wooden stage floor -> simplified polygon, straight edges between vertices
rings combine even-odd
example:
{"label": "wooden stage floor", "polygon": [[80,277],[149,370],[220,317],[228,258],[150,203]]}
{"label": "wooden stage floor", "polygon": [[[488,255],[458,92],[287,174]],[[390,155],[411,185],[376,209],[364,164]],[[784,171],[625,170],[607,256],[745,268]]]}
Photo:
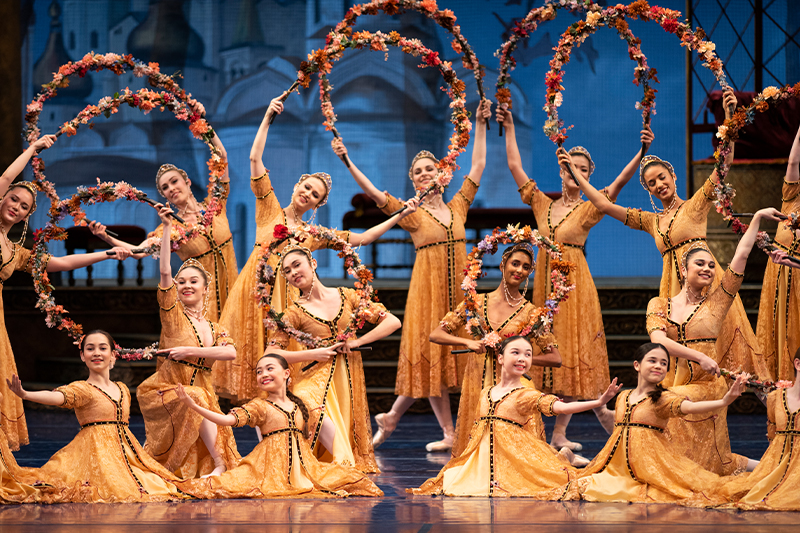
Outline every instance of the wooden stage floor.
{"label": "wooden stage floor", "polygon": [[[424,443],[438,438],[438,427],[433,415],[406,415],[395,434],[376,452],[383,473],[374,479],[386,494],[384,498],[353,498],[345,500],[233,500],[198,501],[160,504],[88,504],[0,506],[0,531],[97,532],[103,531],[194,532],[227,532],[253,530],[281,532],[318,531],[324,532],[355,531],[389,533],[393,532],[478,531],[592,532],[621,531],[656,533],[764,531],[779,532],[800,531],[800,513],[743,512],[689,509],[666,505],[599,504],[580,502],[534,502],[521,499],[410,497],[403,491],[435,475],[447,459],[448,454],[427,454],[424,449]],[[22,466],[39,466],[76,434],[78,425],[72,412],[28,411],[32,444],[14,454]],[[758,458],[766,448],[765,417],[753,415],[730,415],[729,424],[733,451]],[[584,444],[584,455],[591,458],[605,443],[606,435],[591,413],[573,416],[568,435]],[[251,428],[234,429],[240,452],[244,455],[256,445],[255,433]],[[145,436],[141,417],[132,417],[131,429],[142,442]]]}

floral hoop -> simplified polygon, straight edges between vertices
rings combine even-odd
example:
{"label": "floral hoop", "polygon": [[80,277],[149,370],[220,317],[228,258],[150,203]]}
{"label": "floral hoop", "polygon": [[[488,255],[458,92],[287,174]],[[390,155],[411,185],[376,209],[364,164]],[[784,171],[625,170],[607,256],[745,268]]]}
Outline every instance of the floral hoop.
{"label": "floral hoop", "polygon": [[[70,76],[84,77],[87,72],[107,70],[119,75],[131,71],[137,77],[147,77],[150,85],[164,90],[159,92],[144,88],[134,92],[127,88],[119,94],[101,99],[97,105],[89,105],[73,119],[63,124],[56,135],[74,136],[81,125],[86,124],[101,114],[109,118],[111,114],[115,114],[122,103],[141,109],[145,114],[155,108],[171,111],[180,120],[189,122],[189,128],[195,137],[206,143],[212,154],[207,164],[210,170],[209,193],[216,198],[224,197],[224,188],[217,183],[227,167],[227,162],[212,143],[215,133],[207,121],[193,110],[196,100],[176,83],[175,76],[161,74],[158,63],[145,64],[129,55],[88,53],[79,61],[62,65],[49,83],[43,85],[43,89],[27,107],[24,136],[31,145],[42,135],[38,123],[45,102],[57,94],[58,89],[68,86]],[[44,174],[45,164],[37,155],[32,161],[35,183],[50,199],[53,207],[60,201],[52,183],[47,180]],[[219,212],[222,206],[212,205],[207,208]]]}
{"label": "floral hoop", "polygon": [[388,60],[388,46],[399,47],[405,53],[424,59],[419,68],[434,67],[440,71],[447,85],[445,91],[451,99],[451,122],[454,126],[454,132],[451,137],[448,154],[439,160],[437,175],[427,190],[419,194],[422,196],[435,191],[443,192],[451,180],[454,171],[459,168],[456,162],[457,157],[465,150],[469,142],[472,125],[469,112],[465,108],[465,84],[457,76],[450,62],[442,61],[437,53],[424,46],[418,39],[408,39],[393,31],[387,35],[381,32],[372,33],[365,31],[352,33],[351,27],[346,27],[342,33],[331,32],[327,37],[325,48],[317,50],[308,55],[308,61],[302,62],[298,74],[298,81],[305,87],[309,87],[312,73],[318,73],[320,92],[321,108],[325,119],[323,123],[327,131],[332,131],[337,138],[339,134],[335,127],[336,118],[330,96],[332,86],[326,76],[331,70],[333,61],[340,60],[345,49],[367,49],[384,52]]}
{"label": "floral hoop", "polygon": [[372,303],[377,301],[371,282],[373,278],[371,271],[364,265],[350,243],[338,237],[332,229],[314,225],[306,225],[292,230],[281,224],[275,226],[271,243],[268,247],[263,247],[256,267],[256,282],[254,293],[259,305],[265,312],[264,324],[267,329],[284,331],[300,343],[312,349],[324,346],[311,334],[297,330],[283,321],[283,312],[278,313],[271,307],[271,298],[278,273],[269,264],[270,258],[290,240],[300,244],[309,238],[322,239],[328,242],[328,248],[338,251],[338,256],[343,258],[348,274],[355,278],[354,286],[359,297],[359,304],[345,330],[337,335],[336,342],[344,341],[353,337],[365,325],[368,309]]}
{"label": "floral hoop", "polygon": [[[560,147],[568,137],[565,132],[573,126],[566,127],[558,115],[558,108],[562,104],[564,87],[560,84],[563,78],[563,65],[569,62],[572,48],[580,45],[601,26],[606,25],[615,29],[628,45],[629,56],[637,63],[633,83],[643,88],[644,96],[636,105],[636,109],[642,109],[643,126],[648,126],[654,113],[656,90],[649,85],[652,80],[657,83],[656,70],[649,67],[646,58],[640,49],[641,40],[634,36],[624,18],[635,1],[631,6],[619,6],[598,11],[594,10],[587,13],[586,19],[573,24],[563,33],[555,50],[555,54],[550,63],[550,70],[545,77],[546,93],[546,103],[544,109],[547,113],[547,119],[543,128],[545,134]],[[635,9],[630,13],[639,13]],[[638,15],[628,15],[636,18]]]}
{"label": "floral hoop", "polygon": [[[34,288],[38,297],[35,307],[45,313],[45,321],[48,327],[64,330],[79,344],[83,336],[83,327],[65,316],[69,312],[61,305],[56,304],[53,294],[54,288],[51,284],[46,270],[47,262],[47,243],[52,240],[66,240],[67,231],[59,226],[59,222],[68,216],[72,216],[75,226],[86,225],[86,214],[81,206],[114,201],[123,199],[148,203],[146,194],[124,182],[100,182],[98,177],[97,186],[91,187],[79,187],[75,195],[65,200],[60,201],[50,209],[50,219],[43,229],[37,229],[34,233],[35,240],[32,255],[33,262],[32,275]],[[131,360],[151,359],[157,348],[158,342],[144,349],[127,349],[116,346],[120,359]]]}
{"label": "floral hoop", "polygon": [[567,276],[575,267],[573,263],[563,260],[561,245],[542,236],[538,231],[527,226],[522,227],[509,225],[505,230],[495,229],[474,247],[467,258],[466,275],[460,286],[464,292],[467,323],[466,327],[474,337],[482,340],[485,346],[497,349],[503,339],[484,323],[478,311],[477,279],[483,276],[482,268],[484,255],[497,253],[499,244],[529,243],[538,247],[541,253],[548,253],[553,260],[551,278],[553,290],[547,298],[543,307],[537,307],[530,320],[517,335],[538,337],[551,332],[554,316],[559,310],[560,303],[566,300],[576,285],[569,285]]}
{"label": "floral hoop", "polygon": [[[723,215],[724,219],[730,222],[733,231],[738,234],[743,234],[749,226],[741,221],[733,211],[732,202],[736,193],[734,188],[724,181],[730,167],[724,164],[725,159],[730,153],[732,144],[738,137],[741,130],[747,125],[753,122],[757,113],[768,110],[771,102],[776,107],[790,98],[800,98],[800,82],[792,86],[787,86],[780,88],[772,86],[766,88],[754,98],[753,102],[746,107],[739,107],[730,119],[725,120],[723,124],[718,129],[716,136],[721,140],[714,154],[715,160],[715,168],[718,178],[718,182],[715,188],[715,205],[717,212]],[[757,236],[756,245],[767,253],[773,246],[770,238],[766,232],[760,231]],[[794,230],[800,229],[800,220],[794,212],[784,223]]]}
{"label": "floral hoop", "polygon": [[362,15],[377,15],[381,10],[387,15],[401,14],[407,10],[413,10],[427,17],[452,35],[451,46],[456,53],[462,54],[462,65],[473,73],[477,86],[480,99],[485,99],[483,85],[484,69],[478,60],[473,50],[461,32],[460,25],[456,24],[456,16],[451,9],[439,10],[435,0],[420,1],[416,0],[374,0],[370,2],[353,6],[349,9],[344,18],[334,29],[334,33],[342,33],[356,24],[358,17]]}
{"label": "floral hoop", "polygon": [[531,10],[522,20],[516,21],[510,36],[495,53],[495,57],[499,58],[500,68],[496,84],[496,96],[498,104],[506,104],[508,109],[512,109],[512,100],[510,90],[508,89],[511,79],[510,73],[516,68],[516,61],[512,55],[521,40],[529,38],[532,33],[536,31],[540,23],[555,19],[558,9],[568,9],[573,12],[582,11],[597,12],[603,8],[591,0],[548,0],[545,5]]}

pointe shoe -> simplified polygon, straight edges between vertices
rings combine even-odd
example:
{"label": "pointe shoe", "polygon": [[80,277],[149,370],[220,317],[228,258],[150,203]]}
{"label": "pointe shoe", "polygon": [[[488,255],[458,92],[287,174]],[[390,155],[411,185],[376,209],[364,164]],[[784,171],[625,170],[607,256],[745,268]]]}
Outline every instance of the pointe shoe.
{"label": "pointe shoe", "polygon": [[447,452],[451,451],[454,443],[454,431],[451,427],[450,429],[444,431],[444,439],[426,444],[426,450],[429,452]]}
{"label": "pointe shoe", "polygon": [[558,438],[554,435],[551,441],[550,445],[557,449],[567,448],[574,452],[578,452],[583,449],[582,444],[575,442],[569,441],[564,435],[558,436],[561,438]]}
{"label": "pointe shoe", "polygon": [[200,475],[201,479],[210,478],[208,477],[218,476],[226,472],[227,468],[223,465],[216,467],[215,468],[211,473],[201,476]]}
{"label": "pointe shoe", "polygon": [[580,468],[584,467],[590,463],[588,459],[580,455],[576,454],[571,450],[567,447],[562,447],[559,451],[559,455],[565,458],[573,467]]}
{"label": "pointe shoe", "polygon": [[387,418],[387,413],[380,413],[375,416],[375,420],[378,427],[378,430],[373,437],[372,444],[374,449],[376,449],[392,434],[396,427],[396,425],[389,425]]}

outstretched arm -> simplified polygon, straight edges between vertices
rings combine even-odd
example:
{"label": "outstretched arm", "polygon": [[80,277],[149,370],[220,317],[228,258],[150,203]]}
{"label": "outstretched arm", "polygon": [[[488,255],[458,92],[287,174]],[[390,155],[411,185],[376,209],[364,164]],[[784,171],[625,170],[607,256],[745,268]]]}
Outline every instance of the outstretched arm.
{"label": "outstretched arm", "polygon": [[505,140],[507,155],[507,164],[519,189],[529,181],[529,178],[523,169],[520,155],[516,139],[513,116],[510,110],[506,109],[502,106],[498,106],[496,113],[496,119],[500,126],[505,129]]}
{"label": "outstretched arm", "polygon": [[[350,157],[350,163],[349,171],[357,183],[370,198],[380,206],[385,202],[385,194],[377,188],[355,164]],[[348,155],[348,152],[341,138],[334,138],[331,142],[334,153],[338,156]]]}
{"label": "outstretched arm", "polygon": [[276,345],[268,345],[265,350],[264,354],[276,354],[284,357],[289,364],[292,364],[300,362],[315,361],[323,363],[329,362],[336,355],[337,351],[344,343],[340,342],[333,345],[326,347],[304,350],[293,351],[280,348]]}
{"label": "outstretched arm", "polygon": [[387,231],[393,227],[401,220],[407,216],[415,212],[419,204],[419,198],[413,197],[404,203],[406,208],[401,212],[385,221],[361,233],[354,232],[350,231],[350,244],[357,246],[370,244],[382,236]]}
{"label": "outstretched arm", "polygon": [[760,223],[762,219],[775,220],[783,220],[787,217],[775,208],[766,208],[756,212],[747,230],[737,246],[734,256],[729,265],[732,270],[740,273],[744,272],[747,260],[758,235]]}
{"label": "outstretched arm", "polygon": [[272,116],[281,114],[285,108],[282,99],[286,95],[285,91],[281,96],[272,99],[264,116],[255,137],[251,148],[250,159],[251,176],[256,177],[263,175],[266,171],[263,161],[263,154]]}
{"label": "outstretched arm", "polygon": [[108,252],[113,252],[113,255],[108,255],[106,251],[78,254],[74,254],[58,257],[52,256],[46,266],[46,272],[57,272],[73,270],[91,265],[109,259],[123,260],[131,256],[130,250],[122,247],[114,247]]}
{"label": "outstretched arm", "polygon": [[609,215],[624,223],[626,219],[626,209],[613,203],[612,201],[590,184],[578,169],[573,165],[571,157],[564,148],[560,148],[556,151],[560,167],[571,166],[573,175],[577,178],[579,184],[582,191],[598,210],[605,214]]}
{"label": "outstretched arm", "polygon": [[472,156],[471,167],[468,176],[476,185],[479,185],[486,165],[486,121],[491,118],[491,102],[487,99],[483,99],[479,105],[476,114],[476,120],[474,142]]}
{"label": "outstretched arm", "polygon": [[22,399],[31,401],[45,405],[60,406],[65,403],[65,397],[62,392],[54,391],[37,391],[31,392],[23,389],[20,378],[16,374],[12,374],[11,380],[6,379],[8,387],[11,391]]}
{"label": "outstretched arm", "polygon": [[800,129],[799,127],[794,139],[789,156],[786,175],[786,181],[792,183],[800,181]]}
{"label": "outstretched arm", "polygon": [[218,413],[197,405],[191,397],[186,392],[182,384],[178,384],[175,389],[175,391],[179,399],[183,401],[186,405],[199,414],[210,421],[220,426],[234,426],[237,422],[236,417],[232,414],[227,414]]}
{"label": "outstretched arm", "polygon": [[57,138],[55,135],[45,135],[29,146],[23,153],[19,155],[3,173],[0,177],[0,197],[4,196],[12,181],[22,172],[27,164],[34,155],[40,151],[51,147],[55,142]]}
{"label": "outstretched arm", "polygon": [[585,401],[579,401],[566,403],[559,400],[554,402],[552,409],[553,413],[557,415],[566,414],[572,414],[589,410],[605,406],[617,393],[623,385],[617,383],[617,378],[614,378],[607,389],[597,400]]}
{"label": "outstretched arm", "polygon": [[236,356],[236,350],[234,345],[224,345],[222,346],[199,347],[193,346],[179,346],[157,350],[157,354],[166,356],[167,358],[178,361],[193,357],[225,361],[235,360]]}
{"label": "outstretched arm", "polygon": [[[644,155],[641,148],[612,183],[607,188],[608,196],[614,202],[623,188],[635,174]],[[641,142],[644,146],[644,151],[646,151],[654,140],[654,134],[648,125],[646,128],[641,131]]]}
{"label": "outstretched arm", "polygon": [[701,401],[694,401],[686,400],[681,403],[680,409],[682,413],[686,415],[691,414],[700,414],[725,407],[729,405],[742,394],[746,386],[746,382],[750,378],[750,374],[742,374],[736,378],[723,398],[717,400]]}

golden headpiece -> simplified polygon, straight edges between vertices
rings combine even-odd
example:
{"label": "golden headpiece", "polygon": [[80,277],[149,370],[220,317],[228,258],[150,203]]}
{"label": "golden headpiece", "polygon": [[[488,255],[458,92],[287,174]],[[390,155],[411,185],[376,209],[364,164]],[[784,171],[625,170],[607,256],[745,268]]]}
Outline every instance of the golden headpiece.
{"label": "golden headpiece", "polygon": [[6,193],[3,197],[4,199],[12,189],[20,187],[27,189],[31,193],[33,200],[32,205],[28,213],[28,217],[36,210],[37,206],[37,201],[36,201],[38,190],[37,186],[33,183],[28,181],[19,181],[9,185],[9,187]]}
{"label": "golden headpiece", "polygon": [[426,150],[421,150],[413,159],[409,171],[409,178],[412,178],[413,174],[413,170],[414,166],[418,160],[426,158],[430,159],[434,161],[438,164],[439,160],[430,152]]}
{"label": "golden headpiece", "polygon": [[293,188],[293,193],[295,192],[301,183],[310,178],[316,178],[323,182],[326,188],[326,192],[324,196],[314,209],[324,206],[327,203],[332,186],[331,176],[323,172],[318,172],[311,174],[303,174]]}
{"label": "golden headpiece", "polygon": [[581,155],[587,158],[589,162],[590,167],[589,172],[589,177],[593,173],[595,169],[595,165],[591,156],[588,150],[581,146],[575,146],[568,151],[568,154],[573,155]]}
{"label": "golden headpiece", "polygon": [[279,254],[279,265],[282,270],[282,263],[284,258],[291,253],[296,252],[300,252],[307,256],[309,262],[313,259],[312,252],[310,249],[304,246],[291,239]]}
{"label": "golden headpiece", "polygon": [[514,253],[519,251],[524,252],[530,255],[532,262],[535,258],[534,247],[528,242],[521,242],[513,245],[508,248],[503,252],[501,260],[501,264],[505,262],[508,257],[509,257]]}
{"label": "golden headpiece", "polygon": [[160,178],[166,173],[170,171],[175,171],[179,173],[186,181],[189,181],[188,174],[184,170],[179,168],[174,165],[170,164],[163,164],[159,169],[156,176],[156,187],[159,193],[162,197],[166,198],[166,197],[161,190],[159,183]]}
{"label": "golden headpiece", "polygon": [[685,270],[687,267],[687,263],[689,256],[693,251],[698,250],[702,250],[712,255],[713,256],[705,241],[698,241],[691,244],[683,253],[681,257],[681,265]]}
{"label": "golden headpiece", "polygon": [[675,181],[677,181],[676,175],[673,166],[667,161],[663,160],[656,156],[652,155],[647,155],[640,161],[640,182],[645,191],[649,191],[643,176],[647,167],[652,164],[659,164],[665,166]]}
{"label": "golden headpiece", "polygon": [[190,268],[195,268],[204,274],[206,281],[207,285],[210,285],[213,279],[211,275],[204,267],[200,262],[193,258],[189,258],[181,265],[176,275],[176,277],[184,270]]}

